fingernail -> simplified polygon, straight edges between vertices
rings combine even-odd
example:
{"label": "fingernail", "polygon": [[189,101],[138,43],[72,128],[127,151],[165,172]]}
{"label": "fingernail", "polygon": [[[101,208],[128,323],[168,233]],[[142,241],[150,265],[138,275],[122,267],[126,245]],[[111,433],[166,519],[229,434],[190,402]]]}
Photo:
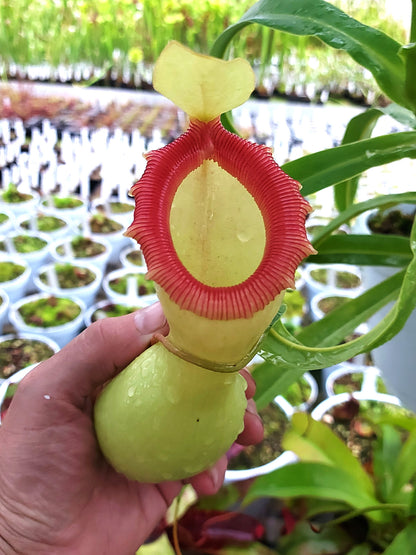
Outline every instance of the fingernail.
{"label": "fingernail", "polygon": [[151,334],[155,332],[161,328],[166,324],[166,319],[163,312],[162,308],[159,302],[158,302],[139,310],[135,315],[135,325],[138,331],[143,335],[147,335]]}

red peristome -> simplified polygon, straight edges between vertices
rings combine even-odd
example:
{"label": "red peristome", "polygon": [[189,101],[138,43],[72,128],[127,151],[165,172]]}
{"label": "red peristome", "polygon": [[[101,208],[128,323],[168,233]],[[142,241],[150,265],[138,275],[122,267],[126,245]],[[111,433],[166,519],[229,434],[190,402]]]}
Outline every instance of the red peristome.
{"label": "red peristome", "polygon": [[[177,305],[209,319],[224,320],[251,317],[254,313],[262,309],[283,290],[294,285],[295,270],[303,258],[315,252],[307,238],[304,223],[310,208],[309,203],[301,196],[299,183],[284,173],[275,161],[269,148],[249,142],[225,130],[219,118],[207,123],[194,120],[187,131],[172,143],[147,155],[147,164],[144,174],[131,190],[136,202],[134,220],[126,233],[138,241],[144,254],[149,271],[147,277],[156,281]],[[266,243],[263,258],[255,272],[241,284],[224,287],[210,287],[195,279],[180,261],[174,248],[169,226],[170,209],[175,193],[185,177],[205,160],[212,160],[238,180],[254,198],[262,214],[266,232]]]}

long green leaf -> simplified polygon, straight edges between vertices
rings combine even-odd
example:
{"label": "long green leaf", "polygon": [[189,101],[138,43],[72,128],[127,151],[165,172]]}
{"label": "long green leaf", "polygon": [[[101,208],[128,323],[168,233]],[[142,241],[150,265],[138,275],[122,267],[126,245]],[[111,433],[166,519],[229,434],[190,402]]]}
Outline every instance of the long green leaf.
{"label": "long green leaf", "polygon": [[308,155],[282,165],[284,171],[302,184],[302,194],[306,196],[323,189],[351,178],[373,167],[386,164],[407,157],[416,158],[416,131],[407,131],[366,139]]}
{"label": "long green leaf", "polygon": [[212,47],[211,54],[218,57],[223,57],[229,44],[237,32],[249,24],[256,23],[297,35],[311,35],[319,38],[328,45],[334,48],[345,50],[357,62],[368,69],[373,75],[381,89],[393,100],[399,104],[410,108],[414,105],[407,97],[405,91],[405,65],[400,53],[401,45],[390,37],[380,31],[365,25],[350,17],[341,10],[323,0],[260,0],[249,9],[237,23],[227,28],[217,39]]}
{"label": "long green leaf", "polygon": [[[352,118],[349,122],[347,126],[341,143],[342,145],[354,142],[360,140],[370,138],[379,117],[383,115],[382,111],[375,108],[370,109]],[[334,186],[334,199],[336,208],[340,213],[353,204],[357,192],[359,177],[356,176]]]}
{"label": "long green leaf", "polygon": [[399,495],[403,486],[408,483],[415,474],[416,470],[415,468],[416,454],[416,430],[413,430],[409,435],[402,447],[399,455],[396,460],[394,471],[394,478],[391,490],[391,498],[389,501],[394,502]]}
{"label": "long green leaf", "polygon": [[338,263],[360,265],[370,265],[404,267],[409,263],[412,257],[408,239],[400,236],[375,234],[373,235],[361,235],[350,234],[346,235],[332,235],[320,244],[318,254],[310,256],[306,262],[330,264],[328,263]]}
{"label": "long green leaf", "polygon": [[384,552],[384,555],[409,555],[413,554],[416,544],[416,520],[413,520],[398,534]]}
{"label": "long green leaf", "polygon": [[254,373],[257,384],[256,399],[260,407],[269,403],[278,392],[278,387],[282,386],[282,376],[293,376],[296,380],[304,371],[328,367],[348,359],[355,355],[372,349],[388,341],[402,329],[416,305],[416,224],[414,224],[412,230],[410,241],[413,257],[405,271],[398,299],[386,316],[372,329],[366,334],[345,344],[329,347],[310,347],[291,340],[286,334],[279,333],[279,326],[283,326],[279,322],[266,334],[261,347],[261,356],[275,367],[275,372],[271,371],[269,365],[265,368],[269,371],[260,374],[260,370],[265,367],[257,367]]}
{"label": "long green leaf", "polygon": [[313,239],[313,246],[318,250],[319,250],[321,242],[342,225],[346,222],[365,212],[378,208],[386,208],[403,203],[412,203],[416,204],[416,192],[408,192],[404,193],[384,195],[377,197],[352,205],[343,212],[333,219],[324,227],[316,232]]}
{"label": "long green leaf", "polygon": [[341,469],[352,476],[357,483],[361,484],[361,488],[371,495],[375,495],[374,484],[370,478],[368,473],[364,470],[361,464],[344,442],[324,423],[315,420],[309,415],[305,413],[295,413],[292,418],[291,426],[285,433],[282,444],[285,449],[292,451],[303,461],[326,463]]}
{"label": "long green leaf", "polygon": [[363,489],[362,484],[356,480],[344,469],[329,465],[311,462],[300,462],[285,466],[269,474],[258,477],[246,494],[245,504],[261,497],[276,497],[280,498],[299,497],[303,496],[341,501],[354,508],[361,509],[378,504],[376,498]]}

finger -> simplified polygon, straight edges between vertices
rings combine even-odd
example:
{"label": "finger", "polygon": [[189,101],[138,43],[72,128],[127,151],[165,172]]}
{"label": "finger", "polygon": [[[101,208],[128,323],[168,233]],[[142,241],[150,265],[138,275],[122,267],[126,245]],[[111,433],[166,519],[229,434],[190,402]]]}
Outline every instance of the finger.
{"label": "finger", "polygon": [[94,392],[97,387],[108,381],[150,345],[153,334],[157,332],[166,334],[168,330],[166,320],[159,302],[134,313],[122,317],[102,319],[94,323],[56,354],[33,370],[21,383],[22,389],[30,387],[32,395],[38,390],[44,395],[70,401],[74,403],[82,402]]}
{"label": "finger", "polygon": [[248,399],[247,408],[244,417],[244,429],[242,433],[237,437],[236,442],[242,445],[250,445],[259,443],[263,439],[264,433],[263,425],[260,417],[257,412],[255,403],[252,399]]}
{"label": "finger", "polygon": [[247,399],[251,399],[254,396],[256,388],[255,380],[247,369],[248,368],[242,368],[244,369],[240,370],[240,374],[243,376],[247,383],[247,388],[245,392],[246,396]]}
{"label": "finger", "polygon": [[217,492],[223,483],[226,469],[227,467],[227,458],[224,454],[214,466],[207,470],[193,477],[186,481],[192,485],[198,495],[212,495]]}

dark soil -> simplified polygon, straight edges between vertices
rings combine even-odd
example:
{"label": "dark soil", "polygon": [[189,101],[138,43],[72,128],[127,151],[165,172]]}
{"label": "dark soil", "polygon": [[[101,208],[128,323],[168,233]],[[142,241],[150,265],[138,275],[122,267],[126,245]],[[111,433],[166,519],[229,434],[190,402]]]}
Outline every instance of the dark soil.
{"label": "dark soil", "polygon": [[109,283],[110,288],[117,293],[124,295],[128,294],[127,293],[127,284],[130,277],[136,278],[137,282],[137,291],[139,296],[153,294],[156,292],[154,282],[146,279],[144,274],[139,274],[131,273],[119,278],[112,279]]}
{"label": "dark soil", "polygon": [[40,340],[28,339],[23,339],[17,337],[0,342],[0,377],[7,378],[16,372],[28,366],[47,359],[53,355],[54,351],[46,344]]}
{"label": "dark soil", "polygon": [[24,304],[19,308],[19,312],[26,324],[37,327],[43,327],[47,328],[62,325],[75,319],[81,312],[79,305],[70,299],[63,298],[59,298],[51,296],[28,302]]}
{"label": "dark soil", "polygon": [[[71,264],[55,264],[55,271],[57,276],[59,287],[63,289],[76,288],[82,287],[88,285],[94,281],[97,275],[87,268],[75,266]],[[46,272],[44,272],[39,275],[41,281],[46,284],[48,283],[48,276]]]}
{"label": "dark soil", "polygon": [[410,237],[410,234],[413,222],[415,218],[415,212],[412,214],[406,214],[398,210],[391,210],[387,211],[381,211],[372,216],[369,222],[369,228],[375,233],[381,234],[396,235]]}
{"label": "dark soil", "polygon": [[[93,257],[97,256],[101,254],[106,250],[105,246],[100,243],[95,241],[90,238],[86,237],[79,236],[72,239],[70,243],[72,252],[75,258],[86,258]],[[65,254],[65,249],[63,245],[59,245],[56,250],[58,254],[63,255]]]}
{"label": "dark soil", "polygon": [[259,444],[246,447],[237,455],[230,459],[228,466],[229,470],[238,470],[254,468],[265,464],[277,458],[283,451],[281,443],[282,438],[289,424],[288,418],[280,408],[272,403],[259,411],[260,416],[263,422],[264,430],[264,440]]}

